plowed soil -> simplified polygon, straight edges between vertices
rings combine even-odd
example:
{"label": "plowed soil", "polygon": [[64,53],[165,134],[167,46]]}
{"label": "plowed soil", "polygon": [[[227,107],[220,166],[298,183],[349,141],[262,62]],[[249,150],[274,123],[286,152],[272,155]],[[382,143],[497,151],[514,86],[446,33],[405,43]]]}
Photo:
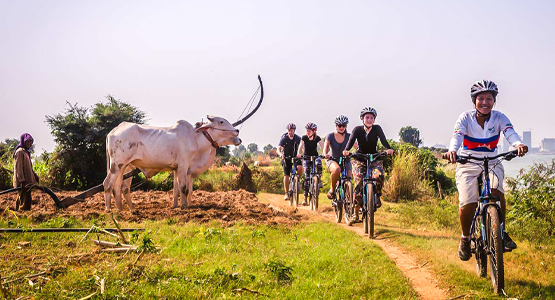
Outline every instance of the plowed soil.
{"label": "plowed soil", "polygon": [[[185,209],[173,209],[173,192],[151,191],[134,191],[131,195],[135,208],[131,211],[124,200],[124,210],[116,211],[114,202],[112,198],[112,211],[117,212],[121,220],[140,222],[144,220],[174,219],[184,221],[208,222],[214,220],[218,220],[225,224],[230,225],[239,222],[249,224],[289,224],[296,223],[302,220],[303,216],[292,212],[277,210],[266,204],[260,203],[255,194],[243,190],[228,192],[217,192],[195,191],[192,197],[192,203]],[[68,217],[73,216],[79,219],[92,219],[106,213],[104,195],[100,193],[86,199],[86,202],[75,204],[63,210],[57,210],[52,199],[46,194],[40,191],[34,190],[32,194],[33,200],[32,211],[19,213],[26,215],[37,221],[47,220],[53,217]],[[0,196],[0,211],[4,211],[8,207],[14,211],[17,197],[17,192]],[[80,192],[55,192],[60,199],[77,195]]]}

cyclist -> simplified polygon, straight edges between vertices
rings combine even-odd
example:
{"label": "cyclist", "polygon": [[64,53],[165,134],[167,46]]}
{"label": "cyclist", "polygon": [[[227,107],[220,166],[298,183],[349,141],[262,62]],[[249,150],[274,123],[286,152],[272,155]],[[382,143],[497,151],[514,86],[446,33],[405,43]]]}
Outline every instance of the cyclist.
{"label": "cyclist", "polygon": [[[289,188],[289,179],[293,163],[293,159],[285,159],[286,156],[291,157],[295,156],[296,152],[301,141],[301,137],[295,134],[296,129],[296,125],[292,123],[286,124],[287,133],[283,134],[280,140],[277,151],[278,155],[280,156],[283,169],[284,177],[283,181],[284,189],[285,193],[284,200],[289,200],[288,192]],[[302,170],[300,161],[295,162],[295,166],[299,175],[302,176]]]}
{"label": "cyclist", "polygon": [[[361,110],[360,115],[363,125],[357,126],[353,129],[347,144],[343,153],[345,156],[349,154],[349,150],[354,146],[355,140],[358,144],[358,148],[357,153],[368,154],[373,154],[377,153],[377,145],[378,139],[385,148],[388,155],[392,155],[394,151],[390,146],[381,127],[374,123],[377,116],[377,111],[371,107],[366,107]],[[362,195],[363,181],[367,168],[365,159],[355,157],[353,164],[353,173],[355,180],[355,199],[357,203],[355,211],[357,221],[358,219],[358,211],[362,202]],[[376,193],[377,197],[376,208],[381,207],[381,191],[384,179],[384,172],[382,162],[375,159],[370,167],[372,168],[372,177],[377,179],[376,185],[377,189]]]}
{"label": "cyclist", "polygon": [[[305,125],[306,135],[302,136],[300,145],[298,151],[297,157],[300,158],[302,157],[303,153],[308,156],[315,156],[319,155],[317,148],[319,144],[321,149],[323,147],[323,143],[321,139],[317,134],[317,125],[310,122]],[[308,193],[309,189],[309,179],[311,175],[312,161],[308,159],[303,159],[303,167],[305,171],[304,192],[304,199],[302,205],[308,205],[307,200]],[[314,161],[316,164],[317,171],[320,175],[322,172],[322,163],[320,157],[317,157]]]}
{"label": "cyclist", "polygon": [[[344,115],[340,115],[335,118],[336,131],[328,134],[325,139],[323,153],[325,153],[327,168],[331,175],[331,188],[327,195],[328,199],[332,199],[335,192],[336,185],[342,171],[339,164],[339,157],[344,153],[342,153],[346,146],[351,134],[347,132],[347,126],[349,122],[348,118]],[[347,168],[348,177],[352,177],[352,166],[350,160],[347,160],[345,164],[346,170]]]}
{"label": "cyclist", "polygon": [[[527,146],[523,144],[508,118],[502,113],[493,109],[498,92],[498,87],[493,81],[483,80],[473,84],[470,93],[474,109],[461,114],[455,124],[455,128],[448,152],[443,156],[455,164],[458,151],[462,143],[463,149],[459,152],[463,155],[488,156],[496,156],[497,146],[501,132],[517,151],[519,156],[523,156],[528,150]],[[456,182],[459,195],[459,217],[462,230],[462,235],[459,246],[458,253],[461,260],[466,261],[471,258],[470,237],[470,227],[477,207],[478,197],[478,187],[477,179],[482,171],[481,167],[476,165],[467,163],[468,164],[457,164],[456,171]],[[504,169],[501,163],[497,164],[497,160],[489,162],[491,166],[495,166],[492,171],[492,195],[499,197],[503,215],[502,223],[504,221],[506,208],[503,185]],[[516,249],[516,244],[505,231],[504,236],[504,247],[509,251]]]}

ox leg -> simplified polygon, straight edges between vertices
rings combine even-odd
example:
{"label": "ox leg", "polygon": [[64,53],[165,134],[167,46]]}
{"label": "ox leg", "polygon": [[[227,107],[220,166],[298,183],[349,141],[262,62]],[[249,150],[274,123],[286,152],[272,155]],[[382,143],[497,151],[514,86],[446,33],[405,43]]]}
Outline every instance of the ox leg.
{"label": "ox leg", "polygon": [[113,192],[112,188],[113,186],[111,183],[113,179],[113,177],[111,173],[108,173],[107,177],[106,178],[103,183],[104,189],[105,203],[105,207],[106,211],[109,211],[111,208],[111,197]]}
{"label": "ox leg", "polygon": [[[131,211],[132,210],[134,209],[134,206],[131,200],[130,191],[132,181],[132,177],[123,180],[123,185],[122,190],[123,196]],[[128,172],[132,171],[132,168],[127,167],[123,173],[124,174]]]}
{"label": "ox leg", "polygon": [[187,176],[187,189],[188,193],[186,203],[186,205],[190,205],[192,203],[193,185],[193,179],[191,175]]}
{"label": "ox leg", "polygon": [[173,208],[178,208],[179,194],[180,196],[179,187],[179,182],[178,178],[177,171],[174,171],[174,180],[173,191],[174,201]]}
{"label": "ox leg", "polygon": [[[181,199],[181,208],[183,209],[187,207],[188,205],[187,201],[189,193],[188,184],[188,180],[191,176],[188,176],[186,171],[180,173],[178,169],[178,174],[179,192]],[[187,170],[187,167],[183,169]]]}
{"label": "ox leg", "polygon": [[[120,172],[116,174],[116,179],[112,187],[115,195],[115,200],[116,206],[118,210],[123,210],[122,199],[122,191],[123,177],[123,173],[120,169]],[[126,168],[122,168],[122,170],[124,169]]]}

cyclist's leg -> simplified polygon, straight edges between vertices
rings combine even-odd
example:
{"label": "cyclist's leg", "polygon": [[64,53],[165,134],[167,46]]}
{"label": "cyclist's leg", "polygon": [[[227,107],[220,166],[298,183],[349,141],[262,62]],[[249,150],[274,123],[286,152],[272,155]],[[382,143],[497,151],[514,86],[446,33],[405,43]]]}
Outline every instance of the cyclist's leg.
{"label": "cyclist's leg", "polygon": [[310,160],[303,160],[304,178],[304,192],[305,198],[308,194],[309,186],[309,179],[311,175],[312,163]]}
{"label": "cyclist's leg", "polygon": [[355,182],[354,197],[354,198],[356,202],[355,209],[356,218],[358,221],[359,212],[362,202],[362,197],[363,179],[365,175],[366,169],[366,164],[357,160],[353,160],[353,174]]}
{"label": "cyclist's leg", "polygon": [[282,164],[284,177],[283,182],[285,194],[285,199],[287,200],[288,198],[289,182],[291,170],[291,165],[293,164],[282,159]]}
{"label": "cyclist's leg", "polygon": [[[317,157],[315,160],[316,167],[316,171],[320,178],[321,178],[322,171],[322,161],[320,157]],[[323,185],[322,184],[321,179],[319,181],[319,185],[318,189],[321,189]]]}
{"label": "cyclist's leg", "polygon": [[480,167],[473,164],[457,164],[456,173],[456,183],[459,194],[459,217],[463,236],[470,236],[470,229],[472,221],[476,208],[478,200],[478,185],[477,180],[483,170]]}
{"label": "cyclist's leg", "polygon": [[[492,188],[492,195],[498,197],[499,197],[502,214],[502,218],[499,219],[505,224],[506,208],[506,200],[504,194],[503,180],[504,178],[504,169],[502,164],[498,164],[490,173],[491,184]],[[508,250],[512,250],[517,248],[516,244],[508,234],[505,231],[503,237],[504,247]]]}
{"label": "cyclist's leg", "polygon": [[385,179],[383,165],[381,161],[375,161],[373,162],[372,163],[372,177],[377,180],[376,181],[376,189],[377,201],[376,206],[377,208],[381,207],[381,198],[384,179]]}
{"label": "cyclist's leg", "polygon": [[340,176],[341,170],[340,171],[340,166],[334,161],[328,158],[327,162],[327,166],[329,173],[330,171],[331,186],[330,190],[327,195],[329,199],[333,198],[333,193],[335,193],[335,188]]}

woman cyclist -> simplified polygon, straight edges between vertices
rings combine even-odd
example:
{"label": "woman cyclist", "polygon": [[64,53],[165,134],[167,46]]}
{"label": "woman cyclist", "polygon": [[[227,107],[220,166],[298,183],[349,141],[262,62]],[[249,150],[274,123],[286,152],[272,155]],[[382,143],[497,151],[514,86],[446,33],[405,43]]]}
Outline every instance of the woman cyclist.
{"label": "woman cyclist", "polygon": [[[357,126],[353,129],[347,144],[343,153],[344,156],[348,155],[356,140],[358,144],[357,153],[366,154],[373,154],[377,153],[377,143],[379,138],[381,143],[386,149],[387,154],[390,155],[394,152],[389,145],[382,129],[379,125],[374,124],[377,112],[373,107],[366,107],[361,110],[360,115],[363,125]],[[357,203],[357,209],[355,209],[358,218],[358,209],[362,201],[362,195],[363,181],[367,168],[365,159],[355,157],[353,164],[353,172],[355,180],[355,199]],[[374,160],[371,165],[372,171],[372,177],[377,179],[376,185],[377,187],[376,195],[378,196],[376,206],[377,208],[381,207],[381,191],[384,179],[384,174],[382,162],[378,160]]]}
{"label": "woman cyclist", "polygon": [[[498,92],[498,87],[493,81],[483,80],[475,83],[471,88],[471,97],[474,109],[461,114],[456,122],[453,136],[450,143],[449,151],[443,156],[456,164],[457,152],[462,145],[461,155],[473,155],[479,157],[497,155],[497,146],[501,132],[517,151],[519,156],[523,156],[528,150],[527,146],[523,144],[508,118],[503,113],[493,110]],[[462,235],[459,246],[458,254],[461,260],[466,261],[471,258],[470,237],[470,228],[477,205],[478,199],[478,192],[477,179],[482,171],[481,167],[473,164],[457,164],[456,173],[456,182],[459,195],[459,217],[462,230]],[[497,164],[497,160],[492,160],[489,165],[494,166],[492,174],[492,195],[499,197],[504,220],[506,208],[503,185],[504,171],[502,164]],[[505,232],[504,237],[504,247],[509,251],[516,248],[515,242]]]}
{"label": "woman cyclist", "polygon": [[[311,156],[315,156],[319,155],[317,148],[319,144],[322,149],[323,143],[321,139],[317,134],[317,125],[313,123],[307,123],[305,127],[306,131],[306,135],[302,136],[300,145],[298,151],[298,158],[300,158],[304,155]],[[311,175],[312,165],[312,161],[308,159],[303,159],[303,166],[305,174],[304,189],[304,199],[302,205],[308,205],[307,200],[308,193],[309,189],[308,183]],[[314,161],[316,164],[317,171],[320,175],[322,171],[322,165],[320,157],[316,157]]]}
{"label": "woman cyclist", "polygon": [[[327,195],[328,199],[332,199],[335,192],[336,185],[342,171],[339,164],[339,157],[343,155],[343,151],[345,148],[351,134],[347,132],[347,126],[349,122],[348,118],[344,115],[340,115],[335,118],[336,131],[328,134],[325,139],[323,153],[325,154],[327,167],[331,175],[331,188]],[[352,166],[349,159],[345,163],[349,179],[352,175]]]}

